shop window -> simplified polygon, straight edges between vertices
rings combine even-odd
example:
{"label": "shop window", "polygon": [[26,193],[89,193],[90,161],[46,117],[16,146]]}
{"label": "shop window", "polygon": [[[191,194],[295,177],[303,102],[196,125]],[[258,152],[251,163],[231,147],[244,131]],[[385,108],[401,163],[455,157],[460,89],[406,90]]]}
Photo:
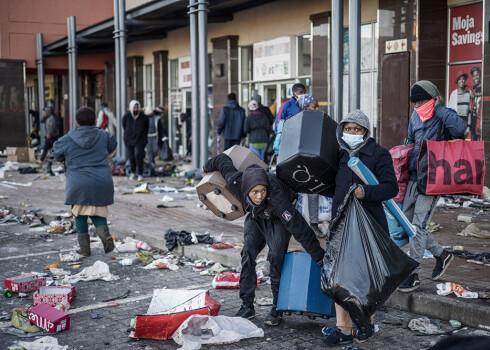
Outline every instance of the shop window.
{"label": "shop window", "polygon": [[240,65],[241,63],[240,72],[241,72],[240,81],[244,82],[245,81],[252,81],[253,79],[253,46],[251,45],[249,46],[245,46],[240,48]]}
{"label": "shop window", "polygon": [[297,37],[297,70],[298,68],[297,75],[300,76],[306,76],[311,74],[311,34],[305,34]]}
{"label": "shop window", "polygon": [[169,61],[169,78],[170,76],[169,87],[172,88],[178,88],[178,60],[176,59]]}
{"label": "shop window", "polygon": [[149,106],[153,108],[154,106],[154,81],[153,68],[153,64],[146,64],[144,67],[144,79],[143,84],[144,88],[143,92],[144,100],[144,106]]}

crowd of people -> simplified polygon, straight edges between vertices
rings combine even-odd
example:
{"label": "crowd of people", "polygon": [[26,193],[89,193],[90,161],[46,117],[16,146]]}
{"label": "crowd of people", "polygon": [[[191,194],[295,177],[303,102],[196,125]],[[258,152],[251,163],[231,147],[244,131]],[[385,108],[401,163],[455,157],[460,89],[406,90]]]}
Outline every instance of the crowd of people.
{"label": "crowd of people", "polygon": [[[310,215],[308,222],[297,210],[295,204],[297,194],[273,174],[254,164],[243,171],[236,170],[229,156],[223,153],[208,160],[202,172],[220,171],[227,183],[227,188],[241,203],[247,214],[244,226],[244,244],[241,254],[240,297],[243,303],[235,316],[250,319],[255,316],[254,301],[257,277],[255,270],[257,255],[268,245],[273,305],[265,321],[265,325],[276,326],[282,322],[282,313],[277,306],[282,267],[291,236],[295,238],[319,265],[323,264],[324,251],[317,238],[325,236],[318,227],[318,195],[309,195]],[[107,224],[108,208],[114,201],[114,188],[107,158],[117,147],[115,136],[116,126],[114,115],[105,103],[97,117],[93,108],[81,107],[76,114],[76,128],[59,139],[51,109],[44,110],[42,122],[46,123],[46,139],[42,159],[51,147],[55,158],[66,165],[66,189],[65,204],[72,206],[80,247],[79,254],[90,256],[90,243],[86,218],[91,218],[107,253],[115,248]],[[418,275],[422,268],[421,263],[426,248],[434,255],[436,262],[431,279],[436,280],[442,277],[454,257],[452,253],[443,249],[426,230],[439,198],[420,193],[417,188],[417,156],[423,140],[447,140],[464,138],[467,125],[456,111],[441,104],[437,87],[431,81],[419,81],[411,87],[409,98],[414,107],[407,132],[407,141],[415,146],[409,161],[410,180],[403,204],[403,212],[416,228],[417,234],[410,238],[410,256],[419,265],[398,287],[399,292],[411,292],[420,286]],[[344,116],[337,126],[336,135],[339,146],[335,191],[333,195],[332,218],[348,193],[352,192],[364,209],[383,231],[389,234],[389,228],[382,202],[397,196],[398,186],[390,153],[371,137],[371,125],[368,116],[360,110],[354,110]],[[217,129],[218,134],[223,134],[225,149],[240,144],[248,137],[248,146],[264,161],[267,147],[274,140],[274,152],[279,153],[283,123],[303,111],[319,111],[319,102],[307,93],[304,84],[295,84],[292,88],[292,98],[281,105],[275,118],[268,107],[261,104],[261,96],[255,96],[248,104],[249,115],[239,105],[233,92],[228,95],[228,103],[221,112]],[[137,100],[129,103],[129,111],[123,116],[124,141],[130,163],[130,178],[142,179],[145,154],[148,164],[152,164],[167,133],[166,123],[162,123],[163,106],[142,108]],[[325,345],[349,344],[356,338],[367,339],[374,334],[374,313],[371,317],[371,326],[363,335],[355,331],[349,313],[336,303],[336,327],[323,327]],[[375,185],[366,185],[347,165],[351,157],[358,157],[380,182]]]}

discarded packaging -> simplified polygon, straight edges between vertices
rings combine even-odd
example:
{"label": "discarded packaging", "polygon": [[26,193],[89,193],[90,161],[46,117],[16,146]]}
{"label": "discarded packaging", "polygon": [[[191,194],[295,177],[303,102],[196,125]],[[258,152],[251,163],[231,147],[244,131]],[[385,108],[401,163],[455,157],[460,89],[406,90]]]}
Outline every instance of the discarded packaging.
{"label": "discarded packaging", "polygon": [[147,269],[156,269],[160,268],[167,269],[174,271],[178,270],[179,268],[177,265],[173,264],[166,259],[167,258],[161,258],[163,259],[158,259],[153,261],[149,264],[142,268]]}
{"label": "discarded packaging", "polygon": [[150,189],[149,188],[147,183],[144,183],[138,186],[133,189],[133,193],[151,193]]}
{"label": "discarded packaging", "polygon": [[30,273],[5,279],[5,287],[9,289],[14,293],[24,292],[29,292],[37,290],[40,287],[46,285],[46,278],[42,277],[38,277],[37,274]]}
{"label": "discarded packaging", "polygon": [[465,214],[461,214],[457,216],[457,221],[470,223],[475,221],[475,218],[473,216]]}
{"label": "discarded packaging", "polygon": [[202,290],[154,289],[154,294],[146,315],[140,315],[136,317],[135,331],[130,334],[130,337],[137,338],[143,338],[163,340],[164,339],[170,339],[179,326],[190,316],[194,314],[217,316],[221,305],[209,296],[208,291]]}
{"label": "discarded packaging", "polygon": [[413,319],[409,322],[408,327],[410,329],[414,331],[418,331],[424,334],[437,334],[441,333],[441,332],[436,325],[430,323],[430,321],[427,317],[423,317],[421,318]]}
{"label": "discarded packaging", "polygon": [[194,232],[190,232],[182,230],[180,231],[175,231],[169,228],[165,233],[164,237],[166,242],[166,246],[169,251],[171,251],[179,245],[183,246],[184,245],[190,245],[198,243],[213,244],[213,238],[208,234],[198,234]]}
{"label": "discarded packaging", "polygon": [[38,288],[40,289],[33,294],[33,301],[34,305],[47,304],[53,307],[65,301],[68,303],[72,303],[76,297],[76,293],[75,286],[45,286]]}
{"label": "discarded packaging", "polygon": [[226,242],[221,242],[217,243],[213,243],[212,246],[213,249],[229,249],[234,247],[234,245]]}
{"label": "discarded packaging", "polygon": [[126,258],[124,259],[123,259],[119,261],[119,265],[125,266],[129,266],[133,264],[133,260],[130,258]]}
{"label": "discarded packaging", "polygon": [[145,265],[147,265],[154,261],[155,260],[151,253],[146,254],[141,252],[137,252],[139,253],[136,253],[137,258]]}
{"label": "discarded packaging", "polygon": [[481,230],[479,226],[475,223],[472,223],[466,227],[461,233],[457,233],[457,235],[464,236],[471,236],[479,238],[488,239],[490,239],[490,231],[486,230]]}
{"label": "discarded packaging", "polygon": [[130,237],[126,237],[123,242],[115,242],[115,250],[118,252],[136,252],[139,250],[143,250],[150,251],[153,249],[145,242],[134,239]]}
{"label": "discarded packaging", "polygon": [[63,312],[58,310],[51,306],[46,304],[41,304],[29,309],[29,318],[30,322],[50,332],[51,333],[55,333],[67,330],[70,328],[70,316]]}
{"label": "discarded packaging", "polygon": [[449,323],[452,326],[450,327],[457,328],[461,328],[462,325],[460,321],[454,320],[450,320]]}
{"label": "discarded packaging", "polygon": [[103,314],[101,313],[91,313],[91,315],[92,319],[96,319],[103,318]]}
{"label": "discarded packaging", "polygon": [[63,346],[58,344],[58,340],[55,338],[50,336],[47,336],[40,338],[32,342],[20,341],[19,340],[18,345],[22,347],[22,349],[29,350],[68,350],[69,346]]}
{"label": "discarded packaging", "polygon": [[12,314],[11,323],[12,326],[25,332],[32,333],[34,333],[42,331],[42,329],[36,326],[31,324],[27,315],[26,311],[19,309],[14,309]]}
{"label": "discarded packaging", "polygon": [[240,317],[217,316],[197,315],[193,315],[180,325],[171,338],[177,343],[182,346],[180,349],[187,350],[199,350],[203,344],[228,344],[237,342],[243,339],[263,337],[265,332],[248,320]]}
{"label": "discarded packaging", "polygon": [[65,312],[70,308],[70,303],[68,301],[64,300],[63,301],[56,305],[55,308],[56,309],[60,311]]}
{"label": "discarded packaging", "polygon": [[[234,289],[239,288],[240,273],[224,272],[225,273],[220,273],[216,275],[213,279],[212,284],[214,288],[219,289]],[[259,284],[263,277],[262,271],[257,271],[257,285]]]}
{"label": "discarded packaging", "polygon": [[84,257],[75,251],[72,251],[67,254],[59,254],[61,263],[62,262],[75,262],[79,261]]}
{"label": "discarded packaging", "polygon": [[65,277],[65,282],[72,284],[82,280],[85,281],[89,281],[101,279],[105,281],[112,281],[117,280],[120,278],[110,273],[109,268],[107,264],[101,261],[96,261],[92,266],[85,268],[79,273],[75,275]]}
{"label": "discarded packaging", "polygon": [[46,265],[45,270],[55,269],[53,268],[59,268],[59,265],[57,264],[51,264],[47,266]]}
{"label": "discarded packaging", "polygon": [[445,296],[450,294],[452,293],[456,294],[457,297],[466,298],[478,298],[478,293],[476,292],[471,292],[465,289],[460,285],[455,283],[449,282],[445,282],[447,283],[440,283],[436,285],[437,289],[437,294]]}

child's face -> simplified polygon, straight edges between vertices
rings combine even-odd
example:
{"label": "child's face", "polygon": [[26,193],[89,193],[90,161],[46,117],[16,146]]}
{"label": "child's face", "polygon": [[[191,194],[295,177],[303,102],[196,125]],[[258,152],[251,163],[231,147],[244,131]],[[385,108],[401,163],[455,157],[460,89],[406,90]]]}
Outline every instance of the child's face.
{"label": "child's face", "polygon": [[318,111],[319,109],[318,101],[314,99],[313,101],[308,104],[308,106],[306,106],[305,110],[310,111]]}

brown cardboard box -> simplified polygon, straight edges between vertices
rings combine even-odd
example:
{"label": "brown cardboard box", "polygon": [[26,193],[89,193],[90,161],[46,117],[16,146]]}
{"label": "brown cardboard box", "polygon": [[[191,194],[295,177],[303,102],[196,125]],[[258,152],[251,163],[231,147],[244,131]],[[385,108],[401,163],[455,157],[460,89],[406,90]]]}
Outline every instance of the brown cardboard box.
{"label": "brown cardboard box", "polygon": [[7,153],[8,161],[25,162],[35,161],[35,156],[34,149],[25,147],[7,147],[6,149]]}
{"label": "brown cardboard box", "polygon": [[[227,220],[232,221],[246,214],[241,204],[238,199],[233,196],[226,188],[226,182],[220,173],[216,171],[205,175],[196,188],[200,200],[216,215]],[[257,164],[267,171],[268,167],[254,152],[247,148],[239,146],[233,146],[224,152],[232,159],[234,165],[239,171],[243,171],[249,166],[253,164]]]}

